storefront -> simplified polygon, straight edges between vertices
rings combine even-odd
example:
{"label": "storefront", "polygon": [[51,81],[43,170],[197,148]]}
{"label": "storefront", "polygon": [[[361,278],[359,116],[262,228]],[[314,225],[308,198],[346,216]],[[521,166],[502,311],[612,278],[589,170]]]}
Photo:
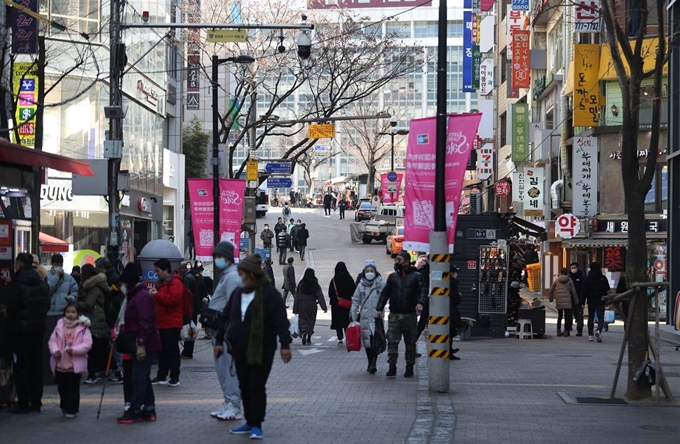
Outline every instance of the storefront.
{"label": "storefront", "polygon": [[185,238],[184,233],[185,207],[185,190],[183,178],[185,177],[185,156],[180,153],[176,153],[164,148],[163,153],[163,209],[162,232],[162,239],[170,240],[179,247],[180,252],[184,253]]}

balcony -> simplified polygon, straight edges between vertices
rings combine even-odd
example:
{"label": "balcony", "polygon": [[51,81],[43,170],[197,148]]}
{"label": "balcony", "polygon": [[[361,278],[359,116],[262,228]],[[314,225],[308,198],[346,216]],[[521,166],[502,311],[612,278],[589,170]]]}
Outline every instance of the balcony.
{"label": "balcony", "polygon": [[531,5],[531,26],[545,26],[548,22],[551,14],[550,13],[551,10],[560,5],[560,0],[532,0]]}

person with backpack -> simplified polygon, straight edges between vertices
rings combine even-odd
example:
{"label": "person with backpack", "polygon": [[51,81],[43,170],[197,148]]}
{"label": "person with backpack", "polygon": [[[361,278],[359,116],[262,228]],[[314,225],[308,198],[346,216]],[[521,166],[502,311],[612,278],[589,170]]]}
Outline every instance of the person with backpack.
{"label": "person with backpack", "polygon": [[[155,270],[158,277],[157,288],[152,288],[150,292],[154,298],[157,316],[157,325],[161,343],[161,351],[158,356],[158,369],[156,378],[152,379],[152,384],[167,385],[171,387],[176,387],[180,385],[180,359],[179,343],[181,330],[183,326],[185,301],[185,288],[179,273],[173,273],[170,261],[164,257],[154,263]],[[171,378],[167,382],[168,373]]]}
{"label": "person with backpack", "polygon": [[283,208],[282,211],[282,215],[284,219],[285,220],[292,217],[292,210],[288,203],[285,203]]}
{"label": "person with backpack", "polygon": [[[198,321],[198,315],[202,305],[202,301],[199,294],[199,282],[193,271],[192,263],[190,261],[184,264],[184,270],[181,274],[182,281],[186,288],[183,313],[185,319],[183,319],[185,325],[192,321],[197,325]],[[192,359],[195,343],[195,341],[183,341],[184,346],[180,356],[183,359]],[[191,293],[191,297],[187,300],[186,300],[189,296],[186,292],[187,291]]]}

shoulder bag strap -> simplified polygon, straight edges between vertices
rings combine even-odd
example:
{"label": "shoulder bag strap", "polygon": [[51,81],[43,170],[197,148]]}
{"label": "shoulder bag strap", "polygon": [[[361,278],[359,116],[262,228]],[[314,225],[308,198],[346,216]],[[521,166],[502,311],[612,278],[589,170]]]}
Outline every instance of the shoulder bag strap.
{"label": "shoulder bag strap", "polygon": [[339,297],[339,293],[335,281],[333,277],[332,281],[336,295],[336,297],[340,298]]}

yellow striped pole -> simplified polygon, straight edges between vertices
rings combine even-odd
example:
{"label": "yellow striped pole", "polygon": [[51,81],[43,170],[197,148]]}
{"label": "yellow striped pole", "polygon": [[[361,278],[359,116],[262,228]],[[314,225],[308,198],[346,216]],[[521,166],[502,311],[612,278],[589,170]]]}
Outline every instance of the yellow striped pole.
{"label": "yellow striped pole", "polygon": [[449,327],[450,323],[449,304],[450,288],[449,284],[450,276],[450,256],[448,252],[448,241],[446,232],[438,232],[432,231],[430,235],[430,252],[429,259],[430,269],[429,328],[428,345],[429,391],[444,393],[449,391],[449,380],[450,334]]}

